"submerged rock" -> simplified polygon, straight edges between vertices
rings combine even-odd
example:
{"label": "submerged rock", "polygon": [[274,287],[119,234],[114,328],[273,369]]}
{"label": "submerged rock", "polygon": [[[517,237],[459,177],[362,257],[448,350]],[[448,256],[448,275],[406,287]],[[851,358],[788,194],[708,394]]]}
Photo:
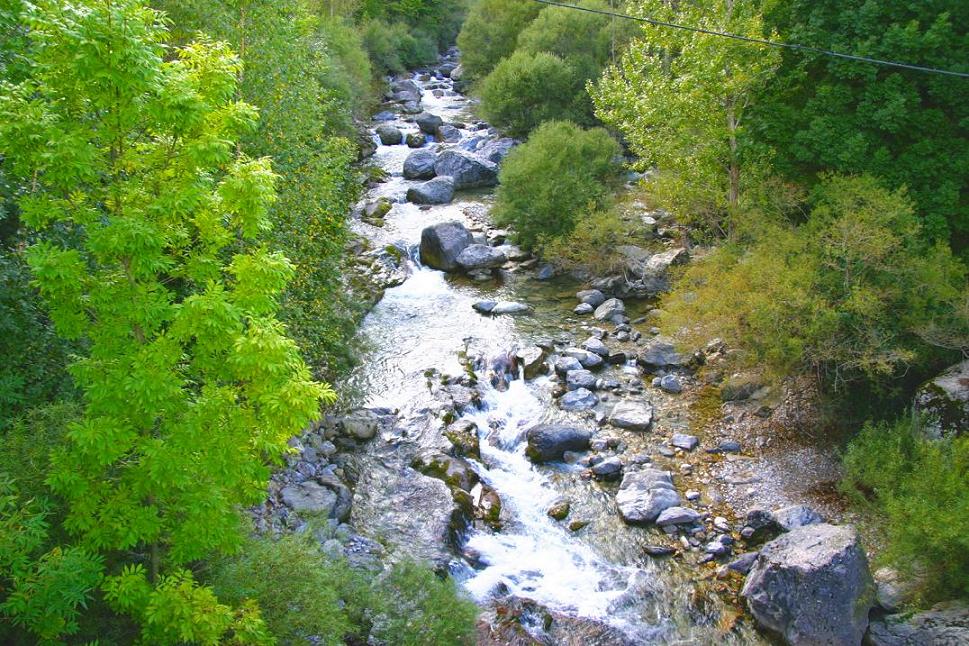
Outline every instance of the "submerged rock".
{"label": "submerged rock", "polygon": [[616,497],[616,502],[622,517],[628,524],[652,523],[664,510],[679,505],[680,497],[673,487],[671,473],[651,468],[647,468],[635,471],[626,471]]}
{"label": "submerged rock", "polygon": [[790,644],[859,644],[868,626],[868,614],[874,602],[875,588],[865,553],[853,527],[817,524],[798,528],[766,544],[761,551],[746,580],[742,592],[753,615],[760,625],[780,635]]}
{"label": "submerged rock", "polygon": [[512,315],[528,313],[532,309],[526,304],[517,302],[505,301],[500,301],[495,304],[491,311],[491,314],[496,315]]}
{"label": "submerged rock", "polygon": [[458,268],[456,260],[462,251],[473,242],[471,234],[460,222],[446,222],[433,225],[424,229],[421,236],[420,255],[423,264],[432,268],[444,271],[452,271]]}
{"label": "submerged rock", "polygon": [[586,451],[593,433],[589,430],[560,425],[542,424],[529,429],[526,434],[527,445],[526,454],[533,462],[562,461],[565,451]]}

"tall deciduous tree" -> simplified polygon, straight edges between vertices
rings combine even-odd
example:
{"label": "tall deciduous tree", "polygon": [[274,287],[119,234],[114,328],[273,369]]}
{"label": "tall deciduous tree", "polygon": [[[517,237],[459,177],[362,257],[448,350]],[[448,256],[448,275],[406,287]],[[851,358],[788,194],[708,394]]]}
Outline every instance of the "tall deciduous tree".
{"label": "tall deciduous tree", "polygon": [[69,428],[67,445],[53,452],[48,485],[68,503],[65,528],[87,549],[110,553],[127,566],[102,586],[113,608],[139,618],[150,643],[214,642],[233,630],[236,641],[260,641],[260,623],[251,608],[236,612],[221,605],[180,566],[213,553],[232,551],[242,543],[240,507],[258,502],[264,494],[270,463],[285,453],[288,439],[302,428],[334,394],[327,386],[315,383],[276,316],[277,300],[293,270],[286,258],[255,242],[267,233],[275,178],[267,159],[251,159],[240,153],[235,142],[256,125],[255,109],[236,99],[240,62],[225,45],[205,42],[166,52],[166,31],[159,15],[136,0],[89,0],[77,3],[39,2],[28,13],[34,63],[28,80],[0,92],[0,142],[8,169],[30,187],[20,203],[24,222],[43,238],[46,232],[69,230],[78,244],[69,247],[50,238],[29,248],[28,261],[60,335],[85,339],[89,349],[70,369],[84,396],[84,416]]}
{"label": "tall deciduous tree", "polygon": [[[769,78],[779,63],[779,54],[771,48],[702,33],[645,25],[639,38],[633,41],[619,63],[609,70],[592,93],[599,118],[620,130],[645,165],[657,167],[666,178],[674,205],[693,215],[707,213],[707,223],[719,227],[722,214],[739,204],[745,186],[742,136],[753,93]],[[642,0],[631,4],[631,13],[709,30],[730,32],[756,38],[768,37],[763,24],[761,0],[704,0],[672,3],[667,0]],[[689,204],[683,204],[684,197],[690,197]]]}

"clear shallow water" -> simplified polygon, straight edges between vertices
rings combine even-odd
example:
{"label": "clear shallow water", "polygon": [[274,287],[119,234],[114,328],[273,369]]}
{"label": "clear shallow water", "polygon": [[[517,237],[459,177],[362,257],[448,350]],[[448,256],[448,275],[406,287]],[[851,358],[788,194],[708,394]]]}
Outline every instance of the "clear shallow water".
{"label": "clear shallow water", "polygon": [[[556,612],[602,622],[620,628],[634,643],[761,643],[753,633],[725,634],[715,627],[720,607],[713,597],[703,609],[696,606],[698,571],[669,559],[654,560],[644,555],[643,546],[657,542],[655,531],[625,526],[614,507],[615,484],[603,484],[581,478],[579,468],[565,465],[535,466],[524,456],[524,432],[542,422],[595,423],[563,413],[554,404],[548,379],[530,381],[513,380],[505,391],[485,387],[482,409],[465,415],[480,428],[482,460],[474,465],[482,479],[499,493],[507,521],[500,532],[472,529],[462,537],[464,551],[475,555],[474,566],[456,560],[454,568],[468,593],[485,607],[499,593],[530,599]],[[475,283],[416,265],[405,283],[389,290],[362,323],[360,334],[368,350],[346,385],[356,405],[398,408],[402,419],[418,418],[434,405],[427,370],[458,376],[464,371],[461,355],[495,357],[544,339],[568,338],[577,344],[587,337],[588,322],[576,320],[571,311],[577,284],[566,279],[540,283],[524,273],[485,283]],[[422,209],[403,200],[409,183],[401,177],[404,158],[412,151],[405,146],[379,146],[374,160],[389,174],[389,180],[373,189],[366,199],[388,198],[395,204],[381,229],[357,222],[356,228],[378,245],[391,244],[415,250],[425,226],[455,219],[473,228],[477,217],[487,212],[492,196],[486,192],[459,195],[452,204]],[[414,476],[404,461],[383,450],[372,466],[384,492],[392,492]],[[457,95],[436,98],[424,91],[424,108],[450,121],[474,122],[467,100]],[[485,299],[525,301],[534,311],[521,317],[484,317],[471,310],[472,302]],[[577,533],[547,515],[547,508],[564,496],[571,502],[570,518],[590,522]],[[418,424],[406,441],[424,447],[441,447],[440,425]],[[392,122],[405,132],[417,131],[416,125],[399,120]]]}

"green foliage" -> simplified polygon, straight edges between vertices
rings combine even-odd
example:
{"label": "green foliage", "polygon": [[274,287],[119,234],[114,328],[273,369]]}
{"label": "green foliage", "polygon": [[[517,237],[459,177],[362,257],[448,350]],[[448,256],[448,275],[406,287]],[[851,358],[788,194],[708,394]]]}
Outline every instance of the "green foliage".
{"label": "green foliage", "polygon": [[433,63],[437,58],[437,47],[432,38],[417,31],[413,31],[404,23],[389,24],[381,20],[373,20],[364,25],[363,42],[377,70],[383,74],[397,74],[416,67]]}
{"label": "green foliage", "polygon": [[509,56],[515,51],[519,34],[542,11],[542,6],[534,2],[522,2],[518,0],[478,0],[471,8],[457,39],[467,80],[475,80],[483,78],[490,72],[505,58]]}
{"label": "green foliage", "polygon": [[748,248],[728,244],[688,268],[672,294],[663,302],[672,326],[689,328],[694,343],[717,336],[745,349],[744,363],[763,367],[779,376],[810,370],[835,391],[862,379],[874,389],[887,389],[903,374],[931,369],[940,354],[926,330],[947,329],[953,339],[969,340],[969,319],[965,318],[966,270],[945,246],[925,243],[911,202],[902,191],[888,192],[870,177],[827,177],[813,194],[809,220],[799,227],[762,222]]}
{"label": "green foliage", "polygon": [[[893,188],[906,186],[917,205],[927,235],[941,239],[951,233],[956,250],[964,249],[969,236],[969,86],[964,79],[893,69],[801,52],[783,54],[783,63],[774,81],[764,86],[754,122],[760,138],[775,149],[777,168],[800,181],[812,182],[817,171],[874,174]],[[848,53],[967,72],[969,49],[965,26],[969,23],[969,4],[956,0],[937,0],[913,3],[900,0],[869,1],[791,0],[777,4],[767,17],[784,39]]]}
{"label": "green foliage", "polygon": [[461,26],[466,10],[467,0],[361,0],[357,14],[365,18],[379,19],[389,22],[404,23],[418,34],[428,37],[437,49],[441,49],[453,43]]}
{"label": "green foliage", "polygon": [[571,122],[545,122],[535,130],[529,141],[513,150],[502,166],[493,215],[498,224],[514,226],[518,242],[528,248],[533,248],[547,241],[570,233],[579,219],[602,209],[610,200],[612,187],[618,177],[620,147],[604,129],[585,130]]}
{"label": "green foliage", "polygon": [[933,601],[953,596],[969,596],[969,579],[964,575],[969,569],[969,482],[969,436],[942,441],[930,441],[919,435],[916,424],[909,418],[891,424],[868,424],[849,445],[844,456],[845,474],[844,489],[858,500],[869,502],[885,516],[889,544],[884,556],[897,568],[921,581],[924,600]]}
{"label": "green foliage", "polygon": [[[698,33],[646,26],[616,65],[610,68],[593,92],[597,115],[606,123],[619,129],[645,169],[656,165],[664,182],[672,182],[663,193],[665,205],[687,220],[715,231],[721,228],[726,211],[739,206],[745,187],[758,184],[764,173],[764,160],[753,150],[745,155],[743,140],[749,103],[756,90],[769,79],[781,58],[775,49]],[[633,3],[632,13],[718,31],[725,31],[757,38],[771,37],[761,18],[762,2],[725,3],[709,0],[687,3],[669,3],[662,0],[640,0]]]}
{"label": "green foliage", "polygon": [[616,208],[591,213],[577,222],[572,233],[548,241],[543,248],[543,255],[545,259],[566,270],[584,269],[592,272],[596,275],[609,275],[621,269],[626,258],[615,250],[622,245],[631,244],[630,240],[634,233],[633,227],[618,215]]}
{"label": "green foliage", "polygon": [[580,106],[577,110],[574,104],[580,88],[573,70],[566,62],[554,55],[546,53],[530,54],[517,50],[513,55],[503,61],[481,82],[481,114],[495,125],[506,130],[511,136],[524,137],[540,124],[546,121],[567,119],[578,116],[580,121],[586,119]]}
{"label": "green foliage", "polygon": [[71,402],[34,407],[11,420],[0,438],[0,472],[14,480],[20,493],[28,499],[40,499],[48,495],[44,480],[49,471],[51,449],[62,445],[66,442],[67,428],[81,417],[82,409],[79,404]]}

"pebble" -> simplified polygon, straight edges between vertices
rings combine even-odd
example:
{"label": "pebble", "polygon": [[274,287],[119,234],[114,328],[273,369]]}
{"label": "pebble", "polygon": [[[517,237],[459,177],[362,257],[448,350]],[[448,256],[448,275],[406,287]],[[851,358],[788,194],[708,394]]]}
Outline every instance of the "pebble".
{"label": "pebble", "polygon": [[687,490],[685,494],[686,499],[690,501],[695,501],[701,499],[701,492],[694,490]]}
{"label": "pebble", "polygon": [[720,531],[725,532],[731,531],[730,525],[726,518],[720,516],[714,517],[713,526]]}

